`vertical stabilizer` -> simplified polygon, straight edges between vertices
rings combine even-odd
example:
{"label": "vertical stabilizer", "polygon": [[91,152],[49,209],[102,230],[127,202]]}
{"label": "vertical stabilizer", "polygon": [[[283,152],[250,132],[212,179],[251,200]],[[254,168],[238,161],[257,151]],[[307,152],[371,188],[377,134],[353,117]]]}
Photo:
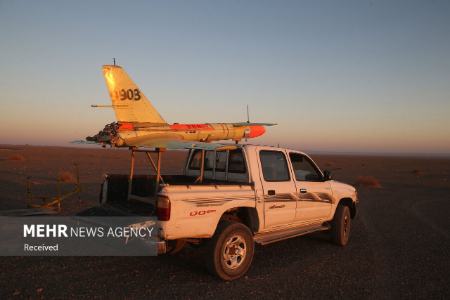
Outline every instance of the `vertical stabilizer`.
{"label": "vertical stabilizer", "polygon": [[116,117],[119,122],[141,122],[165,124],[166,122],[139,88],[128,75],[122,67],[115,65],[103,65],[103,72],[108,90],[111,98]]}

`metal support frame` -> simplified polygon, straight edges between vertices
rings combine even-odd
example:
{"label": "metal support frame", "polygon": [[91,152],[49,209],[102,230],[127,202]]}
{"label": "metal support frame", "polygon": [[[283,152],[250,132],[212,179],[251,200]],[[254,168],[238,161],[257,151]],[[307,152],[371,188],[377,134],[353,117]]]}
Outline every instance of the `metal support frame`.
{"label": "metal support frame", "polygon": [[130,196],[132,191],[132,185],[134,173],[135,159],[135,150],[134,148],[130,148],[131,152],[131,153],[130,172],[128,181],[128,185],[127,200],[130,200]]}
{"label": "metal support frame", "polygon": [[[164,183],[161,173],[162,152],[166,152],[166,148],[156,148],[153,150],[142,149],[138,149],[134,147],[130,147],[131,155],[130,171],[128,183],[128,189],[127,200],[130,200],[130,196],[132,195],[132,186],[134,174],[135,166],[135,152],[144,152],[149,162],[156,174],[155,185],[155,196],[157,192],[160,182]],[[157,158],[156,165],[150,153],[157,153]]]}
{"label": "metal support frame", "polygon": [[201,158],[200,173],[199,177],[195,180],[195,183],[203,183],[204,173],[205,154],[205,150],[203,148],[201,151]]}
{"label": "metal support frame", "polygon": [[[74,190],[70,191],[63,194],[61,192],[61,183],[60,179],[57,180],[56,185],[56,196],[50,197],[52,196],[34,196],[31,190],[32,186],[31,177],[28,176],[26,179],[26,183],[27,205],[29,208],[46,209],[46,208],[54,210],[59,213],[61,211],[61,207],[62,201],[74,195],[78,195],[78,199],[80,200],[81,184],[80,186],[79,171],[78,164],[74,163],[74,167],[76,176],[75,181],[76,179]],[[41,199],[42,203],[38,204],[33,203],[35,199]]]}

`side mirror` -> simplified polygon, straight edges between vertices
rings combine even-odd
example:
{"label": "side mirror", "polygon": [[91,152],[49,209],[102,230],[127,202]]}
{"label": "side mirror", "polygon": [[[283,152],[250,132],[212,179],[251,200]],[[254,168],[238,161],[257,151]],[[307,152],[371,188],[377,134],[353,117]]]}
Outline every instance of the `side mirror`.
{"label": "side mirror", "polygon": [[323,173],[324,177],[324,181],[328,181],[332,179],[331,172],[328,170],[324,170]]}

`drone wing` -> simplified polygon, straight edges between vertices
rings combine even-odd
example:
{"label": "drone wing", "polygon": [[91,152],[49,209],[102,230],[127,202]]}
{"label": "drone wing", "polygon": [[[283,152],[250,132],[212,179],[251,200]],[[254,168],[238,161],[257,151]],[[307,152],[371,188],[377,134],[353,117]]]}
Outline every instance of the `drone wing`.
{"label": "drone wing", "polygon": [[235,123],[231,123],[234,127],[238,127],[251,126],[274,126],[278,124],[274,123],[258,123],[242,122],[239,122]]}
{"label": "drone wing", "polygon": [[161,148],[165,148],[171,150],[193,149],[210,150],[222,151],[225,150],[232,150],[237,148],[237,146],[233,144],[208,143],[204,142],[192,141],[188,141],[175,139],[154,139],[150,140],[147,140],[139,142],[139,141],[132,142],[128,141],[128,145],[138,147]]}

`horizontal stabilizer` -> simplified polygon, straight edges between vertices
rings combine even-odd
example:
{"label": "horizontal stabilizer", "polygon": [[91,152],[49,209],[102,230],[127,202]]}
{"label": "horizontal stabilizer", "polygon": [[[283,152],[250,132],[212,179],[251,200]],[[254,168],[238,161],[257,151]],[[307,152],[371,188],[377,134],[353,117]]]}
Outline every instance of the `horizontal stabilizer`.
{"label": "horizontal stabilizer", "polygon": [[127,105],[119,105],[121,104],[113,105],[97,104],[92,104],[91,107],[96,108],[118,108],[122,107],[125,108],[129,106]]}
{"label": "horizontal stabilizer", "polygon": [[274,123],[257,123],[243,122],[240,122],[236,123],[231,123],[234,127],[238,127],[251,126],[274,126],[278,124]]}
{"label": "horizontal stabilizer", "polygon": [[71,144],[97,144],[99,143],[94,141],[78,140],[73,140],[75,141],[70,141]]}

